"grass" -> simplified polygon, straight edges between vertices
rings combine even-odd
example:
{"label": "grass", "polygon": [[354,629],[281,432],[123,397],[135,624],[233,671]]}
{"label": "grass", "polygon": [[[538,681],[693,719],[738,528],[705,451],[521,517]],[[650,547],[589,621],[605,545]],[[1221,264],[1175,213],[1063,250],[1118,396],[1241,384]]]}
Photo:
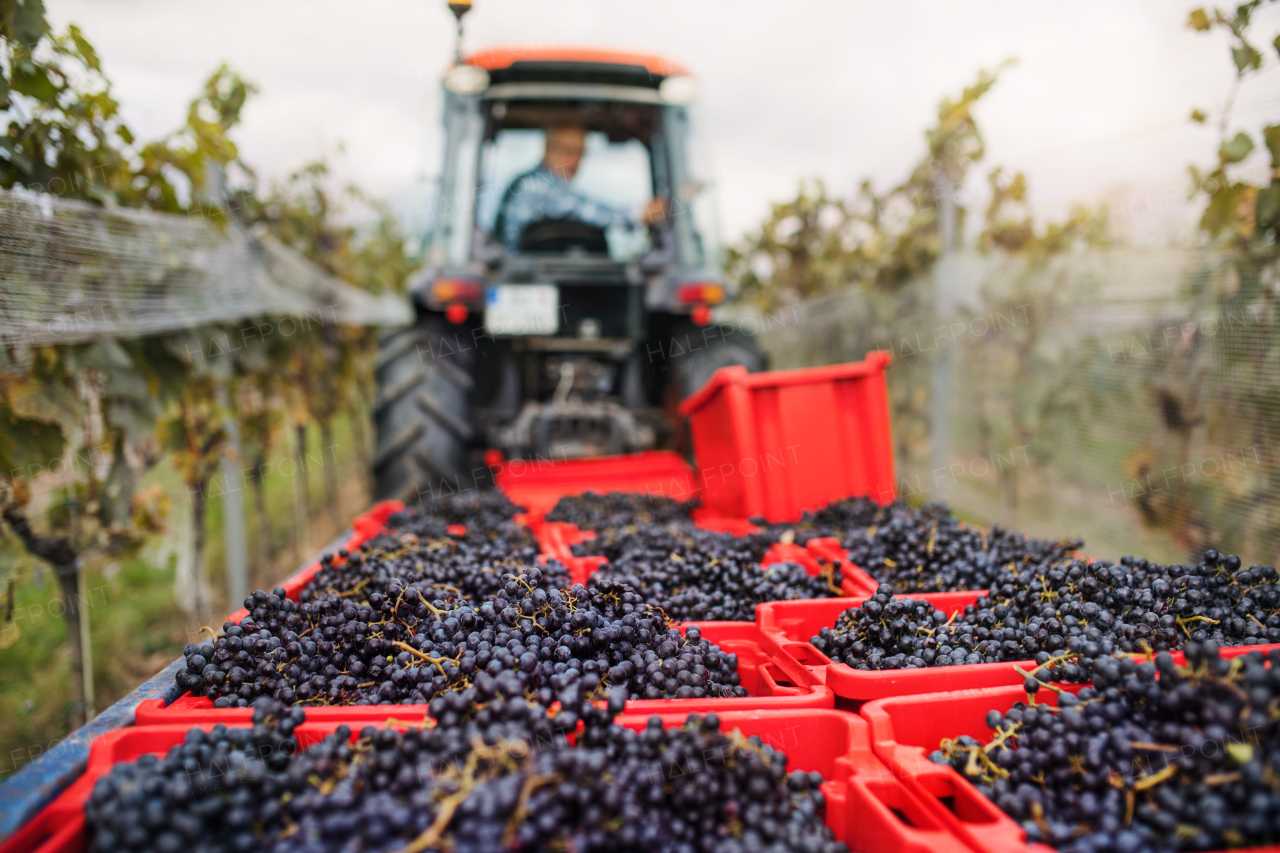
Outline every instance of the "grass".
{"label": "grass", "polygon": [[[199,618],[178,608],[173,594],[177,562],[171,546],[181,526],[189,524],[190,505],[178,476],[163,462],[147,473],[140,486],[158,482],[171,497],[169,528],[132,556],[112,560],[99,555],[86,560],[83,571],[90,629],[96,710],[103,710],[179,656],[183,646],[197,636],[201,622],[220,625],[225,614],[239,607],[226,602],[222,500],[211,500],[206,521],[205,563],[213,598],[213,614]],[[0,783],[70,732],[69,679],[70,667],[58,585],[50,569],[32,558],[6,529],[0,541],[0,593],[12,578],[15,596],[13,620],[0,613]],[[368,502],[367,454],[356,446],[348,419],[334,423],[333,452],[325,454],[325,463],[336,466],[337,494],[329,505],[322,471],[314,462],[319,444],[318,430],[310,430],[307,438],[313,461],[308,480],[312,514],[299,540],[299,560],[292,545],[295,478],[277,470],[264,479],[270,535],[257,542],[253,517],[248,518],[251,588],[270,588],[328,544]],[[293,448],[283,443],[271,458],[290,458]],[[246,516],[253,512],[252,493],[246,489]]]}

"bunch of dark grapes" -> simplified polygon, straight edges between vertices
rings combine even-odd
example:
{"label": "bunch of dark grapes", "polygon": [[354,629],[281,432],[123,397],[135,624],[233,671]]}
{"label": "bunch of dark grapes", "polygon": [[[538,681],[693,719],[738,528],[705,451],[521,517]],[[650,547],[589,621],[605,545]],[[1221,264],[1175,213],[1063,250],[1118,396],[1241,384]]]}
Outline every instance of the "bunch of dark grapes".
{"label": "bunch of dark grapes", "polygon": [[562,497],[546,516],[547,521],[572,523],[584,530],[596,531],[599,536],[653,524],[688,521],[693,510],[699,506],[698,501],[679,502],[667,497],[635,493],[612,492],[604,495],[590,492],[581,495]]}
{"label": "bunch of dark grapes", "polygon": [[823,628],[810,642],[828,657],[858,669],[869,670],[1033,660],[1054,678],[1070,681],[1087,680],[1095,658],[1115,653],[1180,649],[1185,642],[1213,641],[1221,645],[1251,645],[1280,642],[1280,578],[1273,567],[1257,565],[1242,569],[1239,558],[1208,551],[1200,564],[1164,566],[1126,555],[1118,566],[1101,560],[1088,565],[1080,560],[1022,569],[993,584],[989,593],[950,618],[923,601],[894,597],[887,583],[861,606],[843,612],[832,628]]}
{"label": "bunch of dark grapes", "polygon": [[[478,603],[500,593],[507,574],[518,573],[536,562],[537,552],[532,543],[514,552],[484,540],[478,544],[466,537],[459,539],[451,537],[425,541],[408,532],[397,538],[384,535],[364,544],[355,554],[347,555],[343,552],[321,558],[321,568],[300,594],[300,601],[305,602],[333,595],[346,597],[358,592],[365,598],[375,592],[386,594],[391,583],[421,591],[425,597]],[[560,563],[554,561],[541,568],[539,586],[547,590],[567,587],[570,583],[569,573]]]}
{"label": "bunch of dark grapes", "polygon": [[635,588],[645,601],[677,620],[753,621],[758,602],[819,598],[843,595],[840,585],[844,577],[837,566],[818,576],[809,576],[799,564],[781,563],[762,568],[756,555],[756,541],[748,537],[736,537],[689,528],[650,528],[622,537],[608,562],[600,567],[590,582],[622,582]]}
{"label": "bunch of dark grapes", "polygon": [[587,675],[626,689],[632,698],[693,698],[747,695],[736,672],[737,658],[702,639],[695,626],[682,636],[661,612],[624,584],[605,581],[564,590],[543,588],[541,569],[529,566],[522,574],[508,575],[498,593],[478,604],[453,597],[428,600],[422,588],[393,577],[375,592],[366,588],[349,597],[326,595],[295,604],[278,589],[269,594],[258,590],[245,603],[251,614],[238,624],[227,622],[216,640],[185,647],[186,668],[175,676],[180,689],[212,698],[216,707],[243,707],[264,694],[284,703],[319,702],[333,705],[422,703],[449,692],[464,691],[479,673],[515,672],[525,690],[551,701],[551,693]]}
{"label": "bunch of dark grapes", "polygon": [[1093,686],[1059,696],[1059,707],[1019,702],[1006,712],[991,710],[985,721],[995,736],[987,746],[968,736],[944,742],[932,760],[950,764],[1025,828],[1030,842],[1047,842],[1065,853],[1155,853],[1275,844],[1280,841],[1280,794],[1276,785],[1280,766],[1280,724],[1274,708],[1280,703],[1280,652],[1254,652],[1233,661],[1222,659],[1214,642],[1186,645],[1187,666],[1179,666],[1164,652],[1143,663],[1130,658],[1101,657],[1094,663]]}
{"label": "bunch of dark grapes", "polygon": [[956,519],[946,505],[932,502],[915,511],[901,501],[882,508],[862,497],[836,503],[814,515],[809,535],[834,535],[849,552],[848,560],[872,576],[879,583],[888,583],[896,592],[926,592],[986,589],[1009,571],[1064,560],[1084,544],[1082,540],[1049,541],[1027,537],[994,526],[990,529],[970,526]]}
{"label": "bunch of dark grapes", "polygon": [[461,538],[469,544],[478,547],[487,544],[499,551],[511,554],[536,546],[529,529],[513,520],[515,514],[523,512],[524,508],[513,504],[502,492],[495,489],[482,489],[465,491],[428,500],[391,515],[387,522],[388,533],[394,538],[400,538],[407,534],[412,534],[422,541],[444,539],[450,526],[461,525],[467,529]]}
{"label": "bunch of dark grapes", "polygon": [[572,547],[576,556],[595,555],[603,556],[616,565],[652,560],[655,555],[675,554],[683,557],[713,550],[724,558],[746,563],[759,562],[778,540],[766,533],[756,533],[743,536],[737,536],[700,529],[690,522],[669,522],[662,524],[641,526],[610,539],[599,537]]}
{"label": "bunch of dark grapes", "polygon": [[280,825],[286,813],[281,798],[290,788],[288,769],[297,746],[292,732],[305,721],[303,709],[288,710],[264,698],[255,705],[252,728],[230,728],[218,723],[209,733],[196,727],[189,730],[182,745],[173,747],[163,759],[146,754],[134,762],[118,764],[96,782],[84,808],[86,822],[91,832],[90,851],[157,851],[161,853],[188,851],[252,851],[260,849],[256,826]]}
{"label": "bunch of dark grapes", "polygon": [[646,601],[676,620],[753,621],[758,602],[820,598],[844,595],[840,587],[844,577],[837,566],[818,576],[809,576],[801,566],[782,562],[765,568],[758,563],[777,539],[765,532],[740,537],[702,530],[687,521],[669,521],[664,524],[641,525],[623,530],[611,538],[598,538],[574,547],[576,554],[600,554],[609,560],[597,570],[591,581],[618,581],[634,587]]}
{"label": "bunch of dark grapes", "polygon": [[786,772],[786,756],[758,740],[721,732],[718,717],[691,715],[682,727],[665,731],[657,717],[640,733],[613,723],[625,700],[625,691],[613,690],[606,708],[593,705],[578,687],[596,688],[591,675],[557,695],[558,709],[527,701],[513,672],[494,678],[484,674],[468,690],[438,698],[430,705],[436,726],[403,731],[366,727],[355,740],[345,725],[304,752],[290,755],[290,735],[261,717],[253,729],[193,730],[161,760],[152,756],[117,766],[97,782],[85,807],[92,852],[127,850],[296,853],[333,850],[388,851],[446,849],[459,853],[494,851],[659,851],[663,853],[734,853],[803,850],[818,853],[847,853],[823,822],[825,802],[819,773]]}
{"label": "bunch of dark grapes", "polygon": [[860,496],[835,501],[816,511],[805,511],[798,522],[769,524],[762,519],[751,519],[754,523],[763,528],[775,539],[783,535],[789,530],[793,531],[794,541],[802,545],[812,538],[834,537],[842,540],[861,535],[865,529],[879,524],[892,512],[910,511],[904,502],[898,501],[888,506],[883,506],[865,497]]}
{"label": "bunch of dark grapes", "polygon": [[[757,562],[773,543],[790,540],[802,545],[814,538],[834,536],[849,553],[849,561],[898,592],[925,592],[985,589],[1009,571],[1066,559],[1084,543],[1080,540],[1049,541],[1027,537],[995,526],[990,529],[970,526],[958,520],[944,503],[929,503],[916,510],[899,500],[884,507],[863,496],[836,501],[819,510],[805,513],[799,522],[770,524],[755,519],[762,530],[726,547],[748,551]],[[637,495],[589,495],[563,499],[548,519],[572,521],[582,529],[597,531],[597,539],[573,546],[575,555],[602,555],[613,561],[628,550],[651,550],[651,538],[731,537],[699,531],[687,515],[693,505]]]}

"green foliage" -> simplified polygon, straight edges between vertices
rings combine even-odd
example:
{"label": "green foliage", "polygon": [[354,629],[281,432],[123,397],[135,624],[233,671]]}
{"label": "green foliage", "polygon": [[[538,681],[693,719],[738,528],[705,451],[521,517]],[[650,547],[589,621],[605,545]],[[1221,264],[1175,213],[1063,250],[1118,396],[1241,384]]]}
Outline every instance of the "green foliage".
{"label": "green foliage", "polygon": [[0,0],[0,108],[10,116],[0,141],[0,187],[24,186],[68,196],[112,204],[129,190],[128,141],[132,137],[120,119],[118,102],[113,98],[95,51],[73,25],[65,34],[53,35],[46,21],[40,0]]}
{"label": "green foliage", "polygon": [[[1240,83],[1261,70],[1263,55],[1250,41],[1249,29],[1253,13],[1264,3],[1275,0],[1251,0],[1236,7],[1233,11],[1195,9],[1190,16],[1186,25],[1197,32],[1206,33],[1216,29],[1226,31],[1231,45],[1230,52],[1236,75],[1232,91],[1223,110],[1219,124],[1220,142],[1216,167],[1205,172],[1192,165],[1189,170],[1196,194],[1203,193],[1208,200],[1200,221],[1200,228],[1210,237],[1229,247],[1250,251],[1275,245],[1280,237],[1280,172],[1275,171],[1280,163],[1275,140],[1280,137],[1280,124],[1263,128],[1263,137],[1272,159],[1272,180],[1263,187],[1252,186],[1234,177],[1230,168],[1245,161],[1256,147],[1252,136],[1242,130],[1228,140],[1227,129],[1232,103]],[[1194,121],[1203,122],[1206,114],[1196,109],[1191,116]],[[1271,42],[1280,55],[1280,34]]]}
{"label": "green foliage", "polygon": [[855,270],[855,257],[847,245],[846,229],[853,217],[844,202],[829,198],[822,181],[801,182],[796,199],[772,205],[771,216],[745,246],[730,248],[727,265],[730,275],[737,279],[741,294],[758,303],[763,310],[774,310],[779,306],[834,291],[849,281]]}
{"label": "green foliage", "polygon": [[795,200],[773,205],[770,216],[757,232],[729,250],[726,266],[728,276],[737,281],[741,292],[766,312],[851,285],[892,290],[931,266],[944,249],[940,217],[942,200],[949,198],[954,204],[956,234],[963,232],[966,210],[958,192],[970,168],[985,156],[985,143],[971,110],[994,84],[1007,62],[993,72],[981,72],[974,84],[965,88],[957,99],[945,98],[938,107],[936,124],[925,131],[926,153],[904,182],[879,195],[868,180],[862,183],[857,198],[850,203],[829,197],[821,181],[801,182]]}
{"label": "green foliage", "polygon": [[4,51],[0,51],[0,106],[9,120],[0,144],[0,187],[22,186],[63,197],[171,212],[197,211],[218,219],[225,216],[215,189],[208,186],[210,178],[234,165],[243,177],[253,175],[240,161],[229,133],[239,122],[243,106],[256,89],[224,65],[207,80],[200,95],[190,103],[185,126],[164,139],[141,145],[123,120],[96,51],[75,24],[59,35],[50,30],[39,0],[0,0],[0,31]]}

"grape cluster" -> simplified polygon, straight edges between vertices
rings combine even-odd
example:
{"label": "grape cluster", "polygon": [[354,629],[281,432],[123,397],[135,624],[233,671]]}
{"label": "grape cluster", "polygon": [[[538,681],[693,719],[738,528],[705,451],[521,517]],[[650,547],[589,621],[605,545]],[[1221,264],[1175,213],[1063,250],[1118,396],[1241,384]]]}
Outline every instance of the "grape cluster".
{"label": "grape cluster", "polygon": [[880,524],[890,511],[911,512],[906,504],[898,501],[889,506],[883,506],[865,497],[860,496],[835,501],[816,511],[805,510],[800,521],[792,523],[768,523],[760,518],[750,519],[758,526],[764,528],[775,540],[791,529],[797,543],[804,545],[811,538],[835,537],[840,539],[860,535],[864,529]]}
{"label": "grape cluster", "polygon": [[930,758],[953,767],[971,779],[983,793],[1026,828],[1029,842],[1047,842],[1065,853],[1157,853],[1274,844],[1280,841],[1280,795],[1276,783],[1280,765],[1280,727],[1275,710],[1280,701],[1280,652],[1254,652],[1232,661],[1221,658],[1216,643],[1192,643],[1186,645],[1187,666],[1178,666],[1166,651],[1142,663],[1131,658],[1101,657],[1094,663],[1093,686],[1059,696],[1059,707],[1020,701],[1007,711],[990,710],[985,722],[995,735],[987,745],[967,736],[945,742]]}
{"label": "grape cluster", "polygon": [[461,538],[476,547],[488,544],[496,551],[508,556],[536,546],[528,528],[515,522],[513,516],[525,509],[512,503],[502,492],[495,489],[479,489],[442,496],[415,506],[408,506],[404,510],[389,517],[386,525],[388,534],[395,539],[411,533],[420,540],[438,540],[446,538],[449,526],[462,525],[467,529]]}
{"label": "grape cluster", "polygon": [[974,527],[959,521],[944,503],[927,503],[916,511],[901,501],[882,507],[865,498],[853,498],[833,503],[816,513],[808,514],[795,526],[798,542],[817,536],[835,536],[849,552],[848,560],[872,576],[877,582],[890,584],[896,592],[922,592],[955,591],[986,588],[1009,571],[1062,560],[1084,544],[1082,540],[1049,541],[1027,537],[996,526],[990,528]]}
{"label": "grape cluster", "polygon": [[546,521],[571,523],[582,529],[596,532],[598,541],[611,542],[619,536],[649,525],[664,525],[670,522],[688,523],[693,509],[697,508],[699,501],[679,502],[667,497],[635,493],[612,492],[604,495],[590,492],[581,495],[562,497],[546,516]]}
{"label": "grape cluster", "polygon": [[430,707],[436,726],[403,731],[366,727],[354,740],[346,725],[301,753],[292,754],[291,715],[274,725],[256,711],[253,729],[193,730],[162,759],[152,756],[117,766],[97,782],[85,807],[91,852],[158,851],[305,853],[332,850],[393,851],[450,850],[459,853],[494,851],[638,851],[729,853],[752,851],[847,853],[823,822],[825,802],[819,773],[786,772],[786,756],[755,739],[722,732],[716,715],[690,716],[682,727],[665,731],[656,717],[640,732],[613,723],[625,700],[625,690],[614,689],[605,708],[593,705],[581,691],[595,676],[560,691],[557,710],[525,699],[513,672],[495,678],[483,673],[468,690],[437,698]]}
{"label": "grape cluster", "polygon": [[754,541],[690,528],[650,528],[622,537],[609,562],[599,567],[591,582],[622,582],[636,589],[648,603],[663,610],[668,616],[680,620],[753,621],[756,604],[768,601],[821,598],[844,595],[840,587],[843,577],[837,566],[818,576],[809,576],[799,564],[781,563],[762,568],[759,564]]}
{"label": "grape cluster", "polygon": [[923,601],[893,597],[891,587],[884,583],[868,601],[841,614],[833,627],[824,627],[810,642],[831,659],[864,670],[1035,660],[1050,676],[1067,681],[1087,680],[1094,660],[1117,652],[1178,649],[1186,642],[1212,641],[1225,646],[1280,642],[1280,579],[1274,567],[1257,565],[1242,569],[1239,558],[1208,551],[1197,565],[1161,565],[1126,555],[1119,564],[1073,560],[1058,564],[1022,568],[993,583],[988,593],[950,617]]}
{"label": "grape cluster", "polygon": [[303,709],[287,709],[269,700],[260,700],[254,711],[252,728],[229,728],[219,723],[209,733],[197,728],[189,729],[182,745],[173,747],[163,759],[146,754],[134,762],[117,764],[95,784],[84,808],[86,823],[91,829],[91,851],[154,851],[170,853],[185,851],[253,851],[259,849],[254,829],[258,823],[278,823],[285,812],[279,797],[286,791],[290,758],[298,748],[292,732],[305,721]]}
{"label": "grape cluster", "polygon": [[737,672],[737,658],[702,638],[695,625],[682,636],[661,612],[624,584],[607,581],[561,590],[544,588],[541,569],[529,566],[523,573],[506,576],[499,592],[479,604],[454,597],[428,600],[422,588],[395,576],[366,597],[326,595],[295,603],[284,597],[282,589],[255,592],[245,603],[251,614],[237,625],[228,621],[215,641],[185,647],[186,667],[175,676],[179,689],[213,698],[215,707],[244,707],[261,695],[288,704],[311,702],[333,705],[419,703],[468,688],[479,673],[513,672],[527,691],[543,697],[549,706],[553,693],[587,675],[627,690],[630,697],[651,699],[746,695]]}
{"label": "grape cluster", "polygon": [[[771,524],[755,519],[762,532],[740,537],[729,548],[750,553],[749,560],[758,562],[773,543],[790,540],[803,545],[813,538],[834,536],[849,553],[849,561],[898,592],[927,592],[984,589],[1013,570],[1064,560],[1084,543],[1080,540],[1049,541],[1031,538],[999,528],[972,527],[958,520],[944,503],[928,503],[916,511],[901,500],[884,507],[863,496],[837,501],[819,510],[805,513],[799,522]],[[602,555],[612,562],[628,551],[650,551],[663,540],[701,538],[700,546],[731,537],[699,531],[687,516],[693,505],[637,495],[587,495],[562,499],[548,519],[571,521],[583,529],[597,531],[596,539],[572,546],[576,556]]]}
{"label": "grape cluster", "polygon": [[[429,599],[457,600],[478,603],[500,592],[507,574],[518,573],[536,562],[538,552],[531,544],[513,552],[485,540],[477,544],[467,538],[445,537],[433,540],[422,540],[412,533],[405,533],[397,538],[387,535],[376,537],[349,556],[342,552],[322,558],[320,569],[300,594],[300,600],[305,602],[329,596],[348,597],[357,593],[366,598],[375,591],[386,594],[391,583],[419,590]],[[569,573],[560,563],[554,561],[541,568],[539,585],[547,590],[567,587],[570,583]]]}

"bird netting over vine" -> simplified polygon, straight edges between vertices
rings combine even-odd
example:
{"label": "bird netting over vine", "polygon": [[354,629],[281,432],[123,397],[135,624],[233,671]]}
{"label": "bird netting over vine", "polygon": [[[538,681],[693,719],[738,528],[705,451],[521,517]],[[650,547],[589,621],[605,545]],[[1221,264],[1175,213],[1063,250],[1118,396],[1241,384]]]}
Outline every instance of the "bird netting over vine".
{"label": "bird netting over vine", "polygon": [[[853,288],[755,319],[778,368],[859,359],[870,349],[890,350],[895,360],[888,373],[898,470],[898,494],[912,500],[944,499],[970,519],[1003,523],[1039,536],[1084,535],[1087,554],[1113,559],[1128,551],[1167,563],[1200,556],[1209,546],[1239,555],[1247,562],[1275,564],[1280,552],[1280,278],[1276,260],[1203,249],[1103,249],[1062,255],[1041,263],[994,254],[956,253],[936,268],[958,309],[946,315],[937,314],[933,275],[925,275],[890,293]],[[932,390],[943,381],[948,392],[941,410]]]}
{"label": "bird netting over vine", "polygon": [[200,216],[181,216],[134,209],[111,208],[29,192],[0,190],[0,345],[71,343],[106,337],[141,337],[257,316],[322,316],[323,321],[354,325],[398,324],[412,320],[406,300],[393,294],[375,296],[336,279],[269,236],[253,234],[234,223],[220,226]]}

